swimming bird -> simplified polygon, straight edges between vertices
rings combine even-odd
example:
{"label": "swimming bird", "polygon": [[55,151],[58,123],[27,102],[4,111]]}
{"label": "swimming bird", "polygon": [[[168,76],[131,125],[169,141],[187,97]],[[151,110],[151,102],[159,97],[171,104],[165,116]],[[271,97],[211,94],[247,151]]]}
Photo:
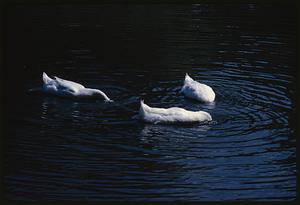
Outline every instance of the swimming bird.
{"label": "swimming bird", "polygon": [[151,107],[145,104],[143,99],[142,101],[141,99],[140,104],[139,117],[144,121],[156,124],[159,123],[173,123],[194,122],[211,121],[212,119],[211,115],[209,113],[202,111],[189,111],[182,108],[177,107],[165,108],[159,108]]}
{"label": "swimming bird", "polygon": [[62,79],[55,76],[54,77],[53,79],[48,76],[44,71],[42,77],[43,81],[43,85],[41,90],[44,92],[53,94],[59,96],[66,97],[87,98],[98,98],[102,99],[107,102],[112,102],[112,101],[105,93],[98,89],[86,88],[82,85],[78,83],[67,80]]}
{"label": "swimming bird", "polygon": [[194,80],[186,73],[185,77],[184,84],[180,92],[181,93],[182,93],[187,97],[200,101],[205,102],[213,102],[215,99],[215,94],[213,90],[210,86],[200,83]]}

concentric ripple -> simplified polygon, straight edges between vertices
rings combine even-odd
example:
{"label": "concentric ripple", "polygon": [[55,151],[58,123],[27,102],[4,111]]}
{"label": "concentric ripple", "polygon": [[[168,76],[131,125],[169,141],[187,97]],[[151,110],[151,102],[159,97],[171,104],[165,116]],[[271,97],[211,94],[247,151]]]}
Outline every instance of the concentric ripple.
{"label": "concentric ripple", "polygon": [[[5,197],[11,200],[34,201],[179,201],[292,200],[296,198],[296,165],[295,102],[296,92],[294,71],[296,67],[295,21],[290,8],[249,4],[241,5],[229,5],[196,4],[192,5],[140,5],[116,6],[111,5],[75,7],[59,6],[51,8],[43,7],[35,9],[23,8],[22,12],[15,12],[23,18],[20,28],[31,28],[20,32],[19,39],[26,39],[18,50],[26,51],[20,56],[13,56],[14,62],[21,62],[24,58],[28,64],[21,81],[13,80],[19,89],[14,92],[7,92],[7,136],[5,140],[4,168]],[[64,99],[51,96],[28,95],[25,90],[40,85],[42,71],[86,85],[103,90],[115,102],[109,103],[98,101]],[[202,110],[210,113],[214,121],[207,123],[176,125],[159,125],[143,123],[135,117],[138,113],[141,99],[151,106],[167,108],[175,106],[195,111]],[[194,79],[211,86],[217,95],[214,103],[202,103],[188,99],[179,93],[186,72]],[[9,68],[15,72],[17,64]],[[286,11],[286,16],[277,14]]]}

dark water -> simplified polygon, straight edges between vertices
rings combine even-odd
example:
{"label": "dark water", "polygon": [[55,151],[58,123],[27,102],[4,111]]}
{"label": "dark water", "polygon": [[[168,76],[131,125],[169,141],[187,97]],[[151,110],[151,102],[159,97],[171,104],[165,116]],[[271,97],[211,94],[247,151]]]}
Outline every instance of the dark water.
{"label": "dark water", "polygon": [[[7,12],[5,36],[5,66],[6,103],[5,112],[6,132],[4,156],[4,185],[6,198],[12,200],[57,200],[172,201],[267,200],[292,200],[296,198],[295,80],[296,64],[296,10],[291,6],[278,5],[230,4],[226,5],[199,4],[195,5],[125,5],[75,6],[11,6]],[[42,71],[67,79],[79,82],[88,87],[100,88],[116,102],[112,104],[97,101],[75,101],[48,96],[30,95],[25,90],[41,84]],[[142,123],[131,117],[137,114],[141,97],[150,105],[158,107],[176,106],[191,110],[203,110],[212,114],[213,122],[208,124],[178,125],[154,125]],[[189,73],[194,79],[210,85],[216,92],[215,104],[205,104],[186,99],[178,93],[183,81],[185,73]]]}

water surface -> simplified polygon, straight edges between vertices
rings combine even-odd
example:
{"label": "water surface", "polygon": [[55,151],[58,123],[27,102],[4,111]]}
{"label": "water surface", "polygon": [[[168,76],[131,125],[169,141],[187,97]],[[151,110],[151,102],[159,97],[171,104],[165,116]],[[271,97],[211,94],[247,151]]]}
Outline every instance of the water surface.
{"label": "water surface", "polygon": [[[295,127],[296,15],[294,7],[273,5],[237,4],[222,5],[204,4],[188,5],[130,5],[66,6],[19,6],[10,8],[6,28],[6,72],[5,80],[6,90],[6,132],[4,156],[4,185],[6,198],[10,200],[35,201],[89,200],[110,201],[179,201],[264,200],[292,200],[296,198],[296,146]],[[26,90],[40,85],[42,71],[67,79],[82,83],[86,86],[102,89],[116,103],[106,103],[99,101],[76,101],[49,96],[29,95]],[[140,98],[153,107],[166,107],[176,106],[191,110],[204,110],[212,115],[213,121],[207,124],[179,125],[157,125],[145,124],[132,117],[138,114]],[[208,84],[216,91],[215,103],[205,104],[187,99],[178,93],[183,83],[185,72],[196,80]]]}

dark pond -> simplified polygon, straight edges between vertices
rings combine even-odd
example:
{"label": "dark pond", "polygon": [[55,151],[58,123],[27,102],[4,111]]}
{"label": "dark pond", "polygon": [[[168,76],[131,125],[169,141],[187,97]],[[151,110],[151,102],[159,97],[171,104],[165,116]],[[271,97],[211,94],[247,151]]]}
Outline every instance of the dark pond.
{"label": "dark pond", "polygon": [[[296,60],[296,11],[293,6],[277,5],[234,4],[223,5],[219,4],[161,5],[52,5],[11,6],[7,9],[4,34],[5,73],[2,77],[5,83],[5,132],[3,157],[5,197],[10,200],[37,201],[85,200],[142,201],[179,201],[260,200],[292,200],[296,198],[296,136],[295,132]],[[116,103],[106,103],[99,101],[76,101],[49,96],[29,95],[26,90],[40,85],[42,72],[79,82],[88,87],[103,89]],[[208,124],[178,125],[159,125],[145,124],[133,118],[138,112],[141,97],[149,105],[157,107],[180,107],[191,110],[203,110],[212,114],[213,122]],[[178,93],[183,83],[185,73],[189,73],[194,79],[210,85],[216,91],[216,101],[212,104],[205,104],[186,99]]]}

